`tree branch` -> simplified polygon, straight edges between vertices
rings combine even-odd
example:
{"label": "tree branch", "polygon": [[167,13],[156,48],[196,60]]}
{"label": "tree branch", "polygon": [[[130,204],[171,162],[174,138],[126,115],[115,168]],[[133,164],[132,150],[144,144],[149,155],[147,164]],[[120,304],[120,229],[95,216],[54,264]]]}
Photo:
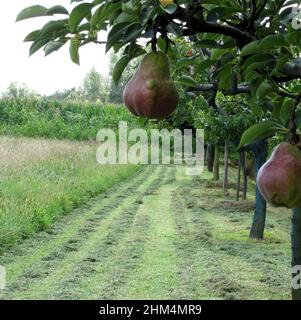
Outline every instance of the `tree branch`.
{"label": "tree branch", "polygon": [[293,78],[291,79],[301,78],[301,59],[296,59],[286,63],[281,71],[283,73],[287,75],[287,76]]}
{"label": "tree branch", "polygon": [[239,42],[239,46],[240,48],[244,46],[246,44],[256,39],[249,33],[244,31],[242,31],[235,27],[229,25],[216,23],[214,22],[197,21],[193,20],[193,21],[190,28],[189,26],[189,29],[184,29],[183,33],[185,37],[186,36],[191,36],[191,35],[203,32],[204,33],[212,33],[225,35],[233,38]]}
{"label": "tree branch", "polygon": [[193,16],[189,11],[181,7],[178,7],[177,11],[171,16],[171,20],[178,19],[187,23],[186,29],[183,30],[183,36],[191,36],[198,33],[212,33],[225,35],[233,38],[238,41],[239,47],[242,48],[246,44],[256,39],[248,32],[243,30],[242,30],[235,26],[231,26],[227,24],[222,24],[214,22],[206,21],[202,18]]}
{"label": "tree branch", "polygon": [[[201,84],[196,87],[190,88],[189,91],[200,92],[213,92],[218,89],[216,84]],[[250,93],[250,89],[248,85],[244,84],[242,84],[231,90],[231,95],[244,94],[248,94]],[[219,90],[223,92],[225,90]]]}
{"label": "tree branch", "polygon": [[256,18],[256,8],[257,10],[256,4],[256,0],[251,0],[251,12],[248,24],[248,30],[250,30],[253,26],[254,22]]}
{"label": "tree branch", "polygon": [[[220,91],[231,95],[246,94],[250,94],[251,90],[248,84],[243,83],[233,88],[232,88],[231,92],[225,92],[225,90],[220,90]],[[201,84],[196,87],[190,88],[189,87],[188,91],[193,92],[213,92],[217,91],[217,84]],[[287,97],[292,99],[296,99],[299,95],[297,94],[290,93],[279,89],[277,92],[278,95],[283,97]]]}

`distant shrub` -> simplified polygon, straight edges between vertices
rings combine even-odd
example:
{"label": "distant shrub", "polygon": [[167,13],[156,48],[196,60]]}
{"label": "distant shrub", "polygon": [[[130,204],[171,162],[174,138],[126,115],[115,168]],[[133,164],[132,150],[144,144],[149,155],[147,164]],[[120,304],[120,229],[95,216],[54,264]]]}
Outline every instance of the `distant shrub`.
{"label": "distant shrub", "polygon": [[139,127],[139,120],[127,111],[127,109],[121,106],[95,104],[79,102],[63,102],[49,101],[41,99],[0,99],[0,134],[22,136],[77,140],[87,140],[92,139],[94,140],[99,129],[104,128],[118,129],[119,121],[127,121],[130,127]]}

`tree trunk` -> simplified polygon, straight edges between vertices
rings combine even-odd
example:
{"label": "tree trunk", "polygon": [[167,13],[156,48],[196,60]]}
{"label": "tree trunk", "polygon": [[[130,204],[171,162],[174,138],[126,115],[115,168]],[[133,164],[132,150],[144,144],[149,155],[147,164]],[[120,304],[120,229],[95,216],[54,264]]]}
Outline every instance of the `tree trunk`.
{"label": "tree trunk", "polygon": [[228,173],[229,169],[228,154],[228,148],[227,141],[225,141],[224,158],[224,180],[223,184],[224,192],[225,195],[228,194],[229,180]]}
{"label": "tree trunk", "polygon": [[[300,272],[301,264],[301,208],[295,208],[294,210],[293,208],[292,223],[291,239],[292,245],[292,268],[296,268],[297,266],[298,271],[295,272]],[[293,286],[292,291],[292,299],[295,300],[301,300],[301,292],[300,281],[297,283],[293,281],[292,284],[294,284],[298,286],[296,287]],[[297,274],[297,276],[300,280],[300,274]],[[293,272],[293,278],[294,276],[294,272]]]}
{"label": "tree trunk", "polygon": [[206,165],[208,162],[208,158],[207,160],[208,155],[207,150],[208,152],[208,145],[205,145],[204,150],[204,157],[205,161],[204,165]]}
{"label": "tree trunk", "polygon": [[242,155],[242,164],[243,180],[243,200],[246,200],[247,196],[247,190],[248,184],[247,186],[248,180],[247,174],[246,161],[246,154],[243,150]]}
{"label": "tree trunk", "polygon": [[212,144],[209,144],[207,148],[207,160],[208,170],[209,172],[213,172],[214,155],[214,148]]}
{"label": "tree trunk", "polygon": [[[257,186],[256,187],[256,206],[253,219],[253,222],[250,233],[250,238],[263,239],[265,226],[266,216],[266,201],[262,196]],[[253,145],[253,150],[255,159],[256,175],[266,160],[267,154],[267,146],[265,141],[261,140]]]}
{"label": "tree trunk", "polygon": [[214,148],[214,162],[213,175],[213,179],[214,181],[218,181],[220,179],[219,170],[219,150],[217,146],[215,147]]}
{"label": "tree trunk", "polygon": [[236,196],[236,200],[239,201],[240,197],[241,178],[242,161],[242,154],[241,151],[239,155],[238,172],[237,181]]}

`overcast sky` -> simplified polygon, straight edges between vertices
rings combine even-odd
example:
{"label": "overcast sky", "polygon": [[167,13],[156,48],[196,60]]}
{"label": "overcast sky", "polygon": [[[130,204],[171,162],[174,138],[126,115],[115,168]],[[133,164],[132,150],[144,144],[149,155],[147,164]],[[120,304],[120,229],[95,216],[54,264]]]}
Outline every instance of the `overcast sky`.
{"label": "overcast sky", "polygon": [[0,92],[4,91],[10,83],[14,81],[26,83],[29,87],[41,94],[50,94],[57,90],[61,90],[79,86],[85,74],[94,66],[101,73],[105,75],[108,73],[108,69],[109,55],[104,55],[104,45],[98,45],[90,44],[80,49],[81,63],[80,67],[72,63],[69,58],[68,45],[47,57],[43,57],[43,51],[39,52],[28,58],[28,51],[30,44],[22,42],[26,35],[32,31],[40,28],[50,18],[35,18],[15,23],[16,16],[23,8],[31,5],[38,4],[48,7],[58,4],[64,5],[70,9],[70,0],[10,0],[2,3],[0,14],[1,43],[0,48]]}

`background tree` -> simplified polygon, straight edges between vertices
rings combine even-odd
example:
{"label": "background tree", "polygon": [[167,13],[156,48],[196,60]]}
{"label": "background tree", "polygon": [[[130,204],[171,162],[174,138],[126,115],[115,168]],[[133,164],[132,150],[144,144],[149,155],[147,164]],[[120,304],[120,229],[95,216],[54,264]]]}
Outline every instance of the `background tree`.
{"label": "background tree", "polygon": [[32,90],[26,85],[24,83],[20,84],[16,82],[12,82],[3,94],[3,98],[20,99],[26,99],[37,98],[38,96],[38,94]]}
{"label": "background tree", "polygon": [[67,89],[66,89],[62,91],[57,91],[51,95],[47,96],[46,98],[47,100],[58,101],[85,101],[85,95],[82,89],[78,89],[74,87],[75,88]]}
{"label": "background tree", "polygon": [[83,81],[83,90],[86,100],[93,102],[95,102],[99,101],[103,103],[107,102],[108,94],[108,87],[107,80],[93,67],[87,74],[84,80]]}
{"label": "background tree", "polygon": [[123,103],[123,92],[126,85],[129,81],[134,75],[137,69],[140,62],[140,59],[135,59],[130,62],[127,67],[124,71],[117,85],[114,81],[113,76],[114,68],[116,64],[122,56],[120,52],[118,53],[112,53],[110,57],[109,80],[109,89],[108,98],[111,103],[114,103],[119,104]]}

